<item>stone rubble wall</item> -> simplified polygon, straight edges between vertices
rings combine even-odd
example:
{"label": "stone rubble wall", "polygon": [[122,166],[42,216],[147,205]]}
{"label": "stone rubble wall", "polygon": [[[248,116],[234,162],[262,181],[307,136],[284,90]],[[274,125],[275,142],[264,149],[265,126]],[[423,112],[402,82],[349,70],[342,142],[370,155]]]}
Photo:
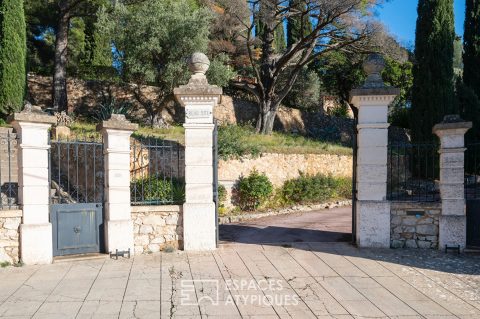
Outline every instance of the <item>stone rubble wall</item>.
{"label": "stone rubble wall", "polygon": [[257,158],[246,157],[239,159],[220,160],[218,169],[219,179],[219,183],[225,187],[227,192],[227,197],[224,204],[227,208],[233,207],[232,199],[235,186],[239,179],[243,176],[247,176],[255,169],[261,173],[265,173],[275,187],[282,187],[285,181],[299,177],[301,172],[305,174],[314,175],[319,174],[330,175],[338,177],[352,177],[352,156],[344,155],[316,154],[284,154],[266,153]]}
{"label": "stone rubble wall", "polygon": [[167,248],[181,249],[183,246],[183,229],[182,206],[174,205],[166,206],[132,206],[132,216],[134,231],[134,237],[135,253],[137,254],[158,252]]}
{"label": "stone rubble wall", "polygon": [[340,177],[352,177],[352,156],[346,155],[314,154],[286,154],[266,153],[257,158],[246,157],[241,159],[219,160],[219,180],[224,182],[233,181],[238,181],[240,177],[247,176],[255,169],[261,173],[265,173],[275,187],[281,187],[285,181],[296,178],[300,176],[300,172],[311,175],[319,174],[330,175]]}
{"label": "stone rubble wall", "polygon": [[18,263],[20,259],[19,256],[19,228],[21,223],[22,215],[22,210],[9,210],[7,211],[0,211],[0,262],[8,262],[12,264]]}
{"label": "stone rubble wall", "polygon": [[423,203],[403,202],[391,203],[391,248],[411,248],[434,249],[438,249],[439,223],[439,217],[441,214],[441,203]]}

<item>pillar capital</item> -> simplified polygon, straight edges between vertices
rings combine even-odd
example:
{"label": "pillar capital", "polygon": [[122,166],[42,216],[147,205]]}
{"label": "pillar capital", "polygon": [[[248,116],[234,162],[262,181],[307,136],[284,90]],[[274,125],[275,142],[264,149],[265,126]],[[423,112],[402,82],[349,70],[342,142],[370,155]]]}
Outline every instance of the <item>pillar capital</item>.
{"label": "pillar capital", "polygon": [[97,130],[98,131],[103,132],[107,130],[111,130],[122,131],[132,132],[138,129],[138,124],[133,123],[126,119],[125,115],[121,114],[112,114],[111,118],[98,124],[96,128]]}
{"label": "pillar capital", "polygon": [[178,102],[185,107],[185,123],[213,123],[213,108],[221,101],[221,97],[223,92],[221,87],[209,84],[205,74],[209,68],[210,62],[206,56],[202,53],[194,53],[189,61],[189,68],[193,73],[188,83],[179,87],[174,89],[174,94]]}
{"label": "pillar capital", "polygon": [[9,123],[11,123],[13,127],[19,126],[20,123],[29,123],[42,124],[46,124],[50,126],[56,123],[56,117],[48,114],[42,111],[40,107],[37,106],[27,105],[23,111],[15,113],[8,118]]}
{"label": "pillar capital", "polygon": [[[472,122],[467,122],[463,120],[457,115],[448,115],[444,117],[442,122],[435,125],[432,131],[440,138],[442,150],[449,149],[453,149],[457,148],[459,149],[464,147],[464,136],[469,129],[472,128]],[[465,150],[463,148],[462,153]]]}

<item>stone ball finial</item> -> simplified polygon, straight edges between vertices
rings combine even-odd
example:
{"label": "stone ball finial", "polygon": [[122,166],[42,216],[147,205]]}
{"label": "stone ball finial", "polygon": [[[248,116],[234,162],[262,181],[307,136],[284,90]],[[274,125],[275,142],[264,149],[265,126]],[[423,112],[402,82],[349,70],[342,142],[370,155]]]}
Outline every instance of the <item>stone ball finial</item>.
{"label": "stone ball finial", "polygon": [[381,75],[382,72],[385,68],[385,61],[382,55],[377,53],[373,54],[370,54],[364,62],[363,65],[363,70],[367,75],[367,79],[365,85],[369,87],[380,87],[384,85]]}
{"label": "stone ball finial", "polygon": [[210,64],[210,62],[207,56],[203,53],[199,52],[196,52],[192,54],[192,55],[189,59],[188,64],[189,62],[189,68],[192,73],[197,74],[205,75],[209,68]]}

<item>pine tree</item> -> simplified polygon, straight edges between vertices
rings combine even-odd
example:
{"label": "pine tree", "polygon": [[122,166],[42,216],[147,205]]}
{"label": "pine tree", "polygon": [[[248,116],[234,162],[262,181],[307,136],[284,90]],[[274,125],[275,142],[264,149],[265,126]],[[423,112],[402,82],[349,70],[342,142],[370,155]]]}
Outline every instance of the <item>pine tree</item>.
{"label": "pine tree", "polygon": [[415,54],[415,65],[413,71],[414,78],[412,100],[412,139],[417,142],[429,141],[433,140],[432,127],[443,119],[445,115],[455,113],[453,60],[455,35],[454,28],[453,0],[419,0],[417,11],[418,15],[416,29]]}
{"label": "pine tree", "polygon": [[297,0],[289,0],[289,7],[291,11],[297,14],[290,16],[287,20],[287,47],[291,46],[294,43],[300,39],[304,36],[310,34],[312,31],[312,24],[309,18],[309,15],[302,15],[301,12],[307,12],[307,5],[305,1]]}
{"label": "pine tree", "polygon": [[480,0],[466,0],[466,13],[464,29],[464,52],[463,56],[464,68],[463,76],[465,84],[474,90],[474,92],[480,97]]}
{"label": "pine tree", "polygon": [[21,110],[26,89],[26,27],[24,13],[23,1],[15,0],[2,0],[0,3],[0,111],[4,116],[12,112]]}

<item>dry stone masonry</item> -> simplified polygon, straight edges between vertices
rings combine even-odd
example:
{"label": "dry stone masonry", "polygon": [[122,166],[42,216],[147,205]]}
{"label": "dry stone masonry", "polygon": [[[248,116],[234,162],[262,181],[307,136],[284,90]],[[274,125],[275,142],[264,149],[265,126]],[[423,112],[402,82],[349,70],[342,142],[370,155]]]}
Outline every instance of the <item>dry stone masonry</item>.
{"label": "dry stone masonry", "polygon": [[136,206],[132,207],[132,216],[134,231],[135,254],[148,253],[153,253],[170,248],[179,249],[183,247],[183,230],[182,211],[181,206],[172,205],[170,206]]}
{"label": "dry stone masonry", "polygon": [[430,248],[434,249],[438,248],[439,222],[439,218],[441,214],[441,203],[392,203],[391,210],[391,248]]}
{"label": "dry stone masonry", "polygon": [[22,211],[18,210],[13,210],[9,211],[0,211],[0,262],[7,262],[13,264],[19,262],[19,228],[21,223]]}
{"label": "dry stone masonry", "polygon": [[219,160],[219,180],[224,181],[236,181],[242,176],[248,176],[253,169],[266,174],[272,183],[277,187],[282,186],[285,181],[299,177],[301,172],[305,174],[314,175],[319,174],[330,175],[340,177],[352,177],[352,157],[348,155],[318,154],[284,154],[266,153],[257,158],[246,157],[241,159]]}

